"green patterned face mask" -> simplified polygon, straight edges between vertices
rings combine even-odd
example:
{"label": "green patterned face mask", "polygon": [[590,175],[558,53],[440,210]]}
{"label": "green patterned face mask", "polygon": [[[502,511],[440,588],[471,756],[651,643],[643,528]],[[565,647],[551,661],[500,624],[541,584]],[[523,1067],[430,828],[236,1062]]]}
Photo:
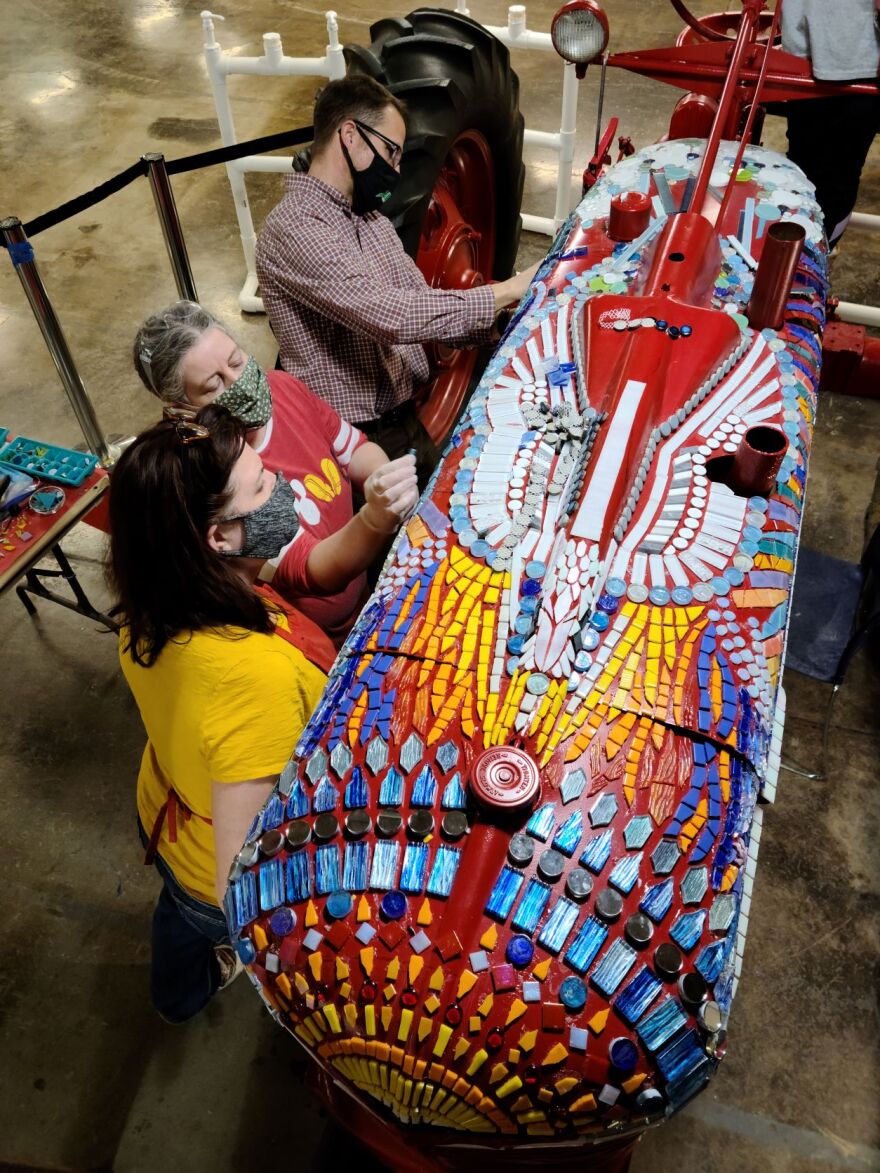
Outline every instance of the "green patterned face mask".
{"label": "green patterned face mask", "polygon": [[272,408],[271,393],[266,375],[253,356],[250,355],[239,378],[215,398],[214,403],[224,407],[234,415],[250,430],[265,426],[271,416]]}

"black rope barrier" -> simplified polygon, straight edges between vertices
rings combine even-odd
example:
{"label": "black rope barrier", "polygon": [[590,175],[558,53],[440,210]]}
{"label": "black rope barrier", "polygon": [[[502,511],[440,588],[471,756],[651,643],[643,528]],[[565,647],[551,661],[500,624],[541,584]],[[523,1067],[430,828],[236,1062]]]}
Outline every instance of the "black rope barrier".
{"label": "black rope barrier", "polygon": [[[166,161],[165,166],[169,175],[179,174],[218,164],[229,162],[244,156],[311,142],[314,128],[310,126],[265,136],[213,150]],[[148,173],[148,165],[143,159],[93,189],[76,197],[22,225],[25,234],[30,238],[94,206]]]}

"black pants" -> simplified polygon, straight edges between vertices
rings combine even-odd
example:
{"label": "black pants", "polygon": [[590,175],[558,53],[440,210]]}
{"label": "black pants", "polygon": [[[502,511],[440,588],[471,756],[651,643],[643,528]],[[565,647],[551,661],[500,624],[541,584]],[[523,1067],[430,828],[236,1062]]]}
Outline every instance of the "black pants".
{"label": "black pants", "polygon": [[370,440],[384,449],[390,460],[403,456],[413,448],[416,452],[416,466],[419,490],[423,491],[440,458],[440,452],[419,420],[413,402],[408,401],[376,420],[355,424]]}
{"label": "black pants", "polygon": [[842,234],[838,227],[855,209],[862,169],[874,138],[880,129],[880,93],[873,95],[856,94],[789,102],[787,106],[789,158],[800,167],[815,186],[817,200],[823,212],[829,244],[833,244]]}

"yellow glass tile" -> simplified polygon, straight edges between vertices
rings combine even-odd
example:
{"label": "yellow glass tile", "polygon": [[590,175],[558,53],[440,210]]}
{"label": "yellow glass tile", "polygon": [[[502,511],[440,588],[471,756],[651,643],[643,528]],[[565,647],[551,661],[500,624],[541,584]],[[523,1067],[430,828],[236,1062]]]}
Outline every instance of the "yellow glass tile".
{"label": "yellow glass tile", "polygon": [[358,922],[368,921],[371,916],[371,911],[369,902],[366,896],[362,895],[358,902],[356,918]]}
{"label": "yellow glass tile", "polygon": [[514,1075],[503,1083],[496,1091],[496,1095],[499,1100],[503,1099],[520,1089],[523,1085],[522,1079],[518,1076]]}
{"label": "yellow glass tile", "polygon": [[314,927],[318,922],[318,913],[313,901],[309,900],[307,906],[304,917],[304,923],[306,927]]}
{"label": "yellow glass tile", "polygon": [[561,1095],[565,1095],[577,1085],[578,1081],[575,1077],[565,1077],[555,1082],[554,1086],[557,1092]]}
{"label": "yellow glass tile", "polygon": [[417,1030],[417,1037],[419,1042],[423,1042],[432,1029],[433,1025],[432,1021],[428,1018],[422,1017],[419,1022]]}
{"label": "yellow glass tile", "polygon": [[508,1063],[515,1064],[519,1062],[521,1058],[521,1052],[517,1049],[513,1048],[509,1050],[508,1057]]}
{"label": "yellow glass tile", "polygon": [[492,1009],[494,1004],[494,995],[490,993],[483,999],[478,1008],[478,1013],[484,1018],[488,1016]]}
{"label": "yellow glass tile", "polygon": [[253,934],[254,944],[257,950],[262,950],[268,948],[268,939],[263,927],[256,922],[253,927]]}
{"label": "yellow glass tile", "polygon": [[476,1015],[469,1016],[469,1033],[475,1034],[481,1031],[483,1024],[482,1019]]}
{"label": "yellow glass tile", "polygon": [[431,924],[433,918],[429,900],[425,898],[420,907],[417,917],[417,923],[421,926],[427,926]]}
{"label": "yellow glass tile", "polygon": [[419,976],[424,966],[424,958],[419,955],[413,955],[408,962],[408,976],[409,984],[412,986]]}
{"label": "yellow glass tile", "polygon": [[467,1070],[467,1076],[473,1076],[486,1061],[489,1053],[482,1049],[476,1051]]}
{"label": "yellow glass tile", "polygon": [[400,965],[400,958],[396,956],[391,959],[386,970],[386,978],[390,981],[396,981],[399,975]]}
{"label": "yellow glass tile", "polygon": [[563,1044],[557,1042],[545,1056],[542,1061],[542,1065],[553,1065],[561,1062],[568,1057],[569,1052]]}
{"label": "yellow glass tile", "polygon": [[493,924],[482,934],[479,944],[482,948],[489,951],[493,950],[497,944],[498,938],[498,932],[497,925]]}
{"label": "yellow glass tile", "polygon": [[349,998],[351,993],[351,984],[347,981],[339,985],[339,994],[340,998],[345,999]]}
{"label": "yellow glass tile", "polygon": [[337,957],[335,963],[335,968],[336,980],[340,982],[348,978],[350,972],[348,964],[341,957]]}
{"label": "yellow glass tile", "polygon": [[533,1050],[537,1040],[538,1030],[531,1030],[522,1035],[518,1043],[519,1049],[528,1054]]}
{"label": "yellow glass tile", "polygon": [[527,1009],[527,1004],[519,998],[515,998],[510,1007],[505,1023],[505,1029],[524,1015]]}
{"label": "yellow glass tile", "polygon": [[462,973],[459,980],[457,995],[458,1001],[469,992],[477,982],[477,976],[471,971],[466,969]]}
{"label": "yellow glass tile", "polygon": [[342,1029],[341,1024],[336,1006],[331,1003],[326,1003],[322,1008],[324,1016],[331,1029],[335,1033],[340,1033]]}
{"label": "yellow glass tile", "polygon": [[553,1098],[553,1094],[551,1090],[547,1088],[541,1088],[538,1093],[538,1099],[545,1103],[550,1103]]}
{"label": "yellow glass tile", "polygon": [[396,987],[392,984],[388,983],[384,988],[383,993],[386,1001],[390,1002],[396,995]]}
{"label": "yellow glass tile", "polygon": [[647,1077],[647,1073],[643,1072],[634,1075],[622,1084],[623,1090],[629,1094],[638,1089]]}
{"label": "yellow glass tile", "polygon": [[401,1012],[397,1036],[399,1042],[406,1042],[412,1025],[413,1017],[413,1011],[405,1007]]}
{"label": "yellow glass tile", "polygon": [[575,1101],[569,1109],[573,1112],[588,1112],[595,1111],[597,1106],[597,1102],[593,1094],[586,1094]]}
{"label": "yellow glass tile", "polygon": [[500,1081],[508,1074],[509,1068],[503,1063],[496,1063],[492,1069],[489,1078],[489,1083],[494,1084]]}
{"label": "yellow glass tile", "polygon": [[309,986],[306,978],[301,972],[297,971],[294,975],[294,981],[298,991],[301,995],[305,995],[309,991]]}
{"label": "yellow glass tile", "polygon": [[438,1031],[438,1035],[433,1048],[433,1053],[437,1058],[442,1057],[445,1051],[452,1034],[452,1028],[446,1024],[441,1024]]}
{"label": "yellow glass tile", "polygon": [[343,1015],[350,1030],[354,1030],[357,1025],[357,1006],[351,1002],[347,1002],[343,1007]]}
{"label": "yellow glass tile", "polygon": [[323,958],[319,952],[315,952],[309,955],[308,961],[309,967],[315,981],[319,981],[321,977]]}
{"label": "yellow glass tile", "polygon": [[533,967],[532,976],[539,981],[544,981],[548,974],[550,966],[552,962],[552,958],[548,957]]}
{"label": "yellow glass tile", "polygon": [[288,976],[284,973],[280,973],[276,978],[276,984],[285,998],[290,999],[292,996],[292,988]]}
{"label": "yellow glass tile", "polygon": [[435,994],[431,994],[425,1000],[423,1009],[430,1015],[433,1015],[439,1007],[440,1002]]}
{"label": "yellow glass tile", "polygon": [[453,1058],[457,1060],[461,1059],[464,1054],[468,1051],[471,1045],[469,1041],[463,1038],[458,1038],[453,1054]]}
{"label": "yellow glass tile", "polygon": [[524,1125],[532,1124],[537,1122],[546,1120],[546,1114],[543,1110],[537,1109],[533,1109],[523,1111],[517,1115],[517,1122]]}
{"label": "yellow glass tile", "polygon": [[372,975],[375,956],[375,949],[372,947],[365,947],[360,950],[359,958],[361,966],[366,976],[371,977]]}
{"label": "yellow glass tile", "polygon": [[364,1006],[364,1020],[366,1033],[371,1036],[376,1034],[376,1027],[375,1008],[372,1003]]}
{"label": "yellow glass tile", "polygon": [[384,1006],[380,1012],[380,1019],[384,1030],[387,1031],[389,1028],[392,1020],[393,1014],[392,1008],[389,1006]]}
{"label": "yellow glass tile", "polygon": [[587,1023],[588,1027],[594,1034],[599,1035],[605,1029],[610,1012],[607,1008],[596,1013]]}

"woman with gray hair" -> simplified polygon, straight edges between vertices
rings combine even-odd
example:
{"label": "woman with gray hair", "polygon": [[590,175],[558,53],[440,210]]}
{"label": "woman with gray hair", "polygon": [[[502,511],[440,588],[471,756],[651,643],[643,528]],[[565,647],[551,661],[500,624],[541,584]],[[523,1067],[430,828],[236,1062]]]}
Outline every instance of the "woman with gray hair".
{"label": "woman with gray hair", "polygon": [[[350,628],[366,592],[366,570],[418,499],[414,458],[408,455],[390,463],[385,453],[294,378],[284,371],[265,371],[238,344],[228,329],[209,311],[195,302],[179,301],[147,319],[136,333],[133,350],[134,367],[147,389],[167,404],[196,411],[210,403],[225,407],[246,425],[248,442],[269,470],[279,473],[275,491],[293,497],[300,525],[293,539],[267,567],[263,575],[281,595],[293,601],[339,645]],[[355,577],[342,590],[326,566],[327,540],[353,520],[352,487],[366,500],[356,515],[365,538]]]}

